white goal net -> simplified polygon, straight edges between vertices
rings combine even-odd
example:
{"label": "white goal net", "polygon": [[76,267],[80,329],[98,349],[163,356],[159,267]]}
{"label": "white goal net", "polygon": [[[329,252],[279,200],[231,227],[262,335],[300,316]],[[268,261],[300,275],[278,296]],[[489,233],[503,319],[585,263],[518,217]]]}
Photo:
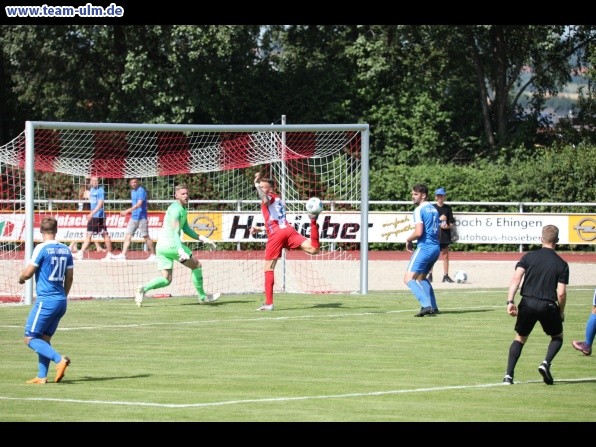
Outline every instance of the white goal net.
{"label": "white goal net", "polygon": [[[28,122],[25,131],[10,142],[0,147],[0,301],[29,302],[34,295],[32,280],[22,287],[15,278],[33,250],[34,243],[40,242],[39,223],[44,215],[55,215],[59,224],[58,240],[68,244],[80,244],[85,236],[87,211],[82,211],[79,192],[90,176],[97,176],[106,192],[106,222],[116,254],[120,252],[129,216],[121,216],[119,212],[131,206],[128,180],[136,176],[149,193],[149,228],[152,239],[156,239],[176,184],[187,183],[190,192],[189,223],[196,232],[216,241],[218,250],[210,251],[202,244],[189,239],[185,240],[202,264],[206,292],[231,294],[263,292],[264,236],[250,236],[248,228],[263,222],[253,182],[255,172],[260,171],[275,179],[278,191],[287,204],[289,219],[298,231],[308,237],[310,222],[304,210],[305,201],[313,195],[323,200],[325,209],[318,219],[322,249],[320,255],[310,256],[298,251],[286,252],[276,268],[275,292],[335,293],[340,292],[366,292],[363,263],[366,259],[366,231],[361,237],[362,213],[367,217],[368,153],[368,125],[239,125],[233,126]],[[126,260],[105,260],[101,245],[96,249],[92,244],[82,260],[77,260],[71,298],[132,297],[136,287],[158,275],[156,263],[148,261],[143,239],[135,235]],[[175,266],[171,285],[154,293],[164,296],[191,296],[196,294],[187,268]]]}

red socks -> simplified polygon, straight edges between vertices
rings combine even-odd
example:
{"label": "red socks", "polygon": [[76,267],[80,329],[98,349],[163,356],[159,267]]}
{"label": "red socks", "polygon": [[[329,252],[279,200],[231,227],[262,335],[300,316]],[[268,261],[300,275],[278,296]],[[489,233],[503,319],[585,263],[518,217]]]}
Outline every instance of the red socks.
{"label": "red socks", "polygon": [[265,305],[269,305],[273,304],[273,297],[274,275],[274,271],[272,270],[268,270],[266,271],[265,272]]}
{"label": "red socks", "polygon": [[310,236],[311,244],[315,249],[319,249],[320,248],[319,235],[319,227],[315,220],[311,220]]}

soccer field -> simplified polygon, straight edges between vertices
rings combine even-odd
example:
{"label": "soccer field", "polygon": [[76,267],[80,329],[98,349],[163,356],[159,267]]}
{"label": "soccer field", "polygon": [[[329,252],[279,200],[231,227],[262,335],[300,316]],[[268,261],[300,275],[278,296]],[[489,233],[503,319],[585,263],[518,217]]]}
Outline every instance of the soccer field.
{"label": "soccer field", "polygon": [[[419,306],[408,290],[364,295],[300,294],[276,294],[275,312],[254,312],[262,302],[262,295],[227,295],[211,305],[200,305],[195,298],[148,299],[140,309],[129,299],[72,301],[52,344],[72,361],[61,384],[25,385],[37,372],[37,355],[23,344],[23,327],[30,306],[12,305],[0,307],[0,421],[99,421],[352,422],[594,421],[596,381],[595,356],[586,357],[571,347],[572,339],[583,339],[594,287],[571,287],[568,294],[564,344],[552,366],[555,386],[545,386],[537,369],[545,354],[549,339],[538,325],[530,337],[519,360],[513,387],[502,385],[515,319],[506,314],[506,289],[453,289],[436,291],[440,315],[414,319]],[[55,368],[52,363],[49,377],[53,381]]]}

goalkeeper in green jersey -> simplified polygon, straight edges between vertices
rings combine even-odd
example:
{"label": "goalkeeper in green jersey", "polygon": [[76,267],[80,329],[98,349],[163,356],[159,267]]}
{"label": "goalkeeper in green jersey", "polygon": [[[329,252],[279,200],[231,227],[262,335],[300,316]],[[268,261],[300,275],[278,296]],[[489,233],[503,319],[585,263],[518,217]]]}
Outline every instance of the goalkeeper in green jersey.
{"label": "goalkeeper in green jersey", "polygon": [[182,232],[191,237],[215,248],[215,243],[206,237],[199,235],[189,227],[187,220],[187,207],[189,199],[188,187],[182,184],[175,187],[175,200],[168,208],[165,215],[163,226],[159,233],[156,245],[157,266],[162,276],[153,279],[146,284],[138,287],[135,296],[135,303],[140,307],[143,301],[144,295],[147,291],[165,287],[171,283],[174,262],[177,261],[192,270],[191,276],[193,284],[198,292],[199,303],[210,303],[215,301],[220,297],[221,293],[211,294],[206,294],[203,287],[202,263],[192,257],[192,252],[187,246],[183,244],[181,238]]}

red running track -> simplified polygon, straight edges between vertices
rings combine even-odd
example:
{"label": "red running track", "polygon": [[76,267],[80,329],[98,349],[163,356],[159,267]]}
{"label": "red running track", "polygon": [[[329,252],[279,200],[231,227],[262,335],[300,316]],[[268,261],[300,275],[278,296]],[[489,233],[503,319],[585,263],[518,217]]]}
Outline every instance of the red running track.
{"label": "red running track", "polygon": [[[450,260],[459,261],[518,261],[524,253],[516,252],[494,252],[450,251]],[[199,250],[194,252],[195,258],[200,260],[221,259],[237,259],[241,260],[252,259],[264,259],[264,251],[256,250],[234,251],[208,251]],[[410,260],[411,253],[404,251],[370,251],[368,257],[370,261],[393,261]],[[596,263],[596,252],[572,252],[558,251],[562,258],[571,263]],[[24,251],[18,252],[8,252],[0,253],[0,260],[24,260]],[[308,259],[312,256],[298,250],[287,251],[287,258],[295,260]],[[128,260],[145,260],[149,254],[142,252],[128,252]],[[90,251],[85,253],[84,260],[101,259],[105,257],[105,253]],[[342,254],[348,259],[359,259],[359,252],[343,251]],[[322,251],[320,255],[327,255],[333,258],[333,252]]]}

